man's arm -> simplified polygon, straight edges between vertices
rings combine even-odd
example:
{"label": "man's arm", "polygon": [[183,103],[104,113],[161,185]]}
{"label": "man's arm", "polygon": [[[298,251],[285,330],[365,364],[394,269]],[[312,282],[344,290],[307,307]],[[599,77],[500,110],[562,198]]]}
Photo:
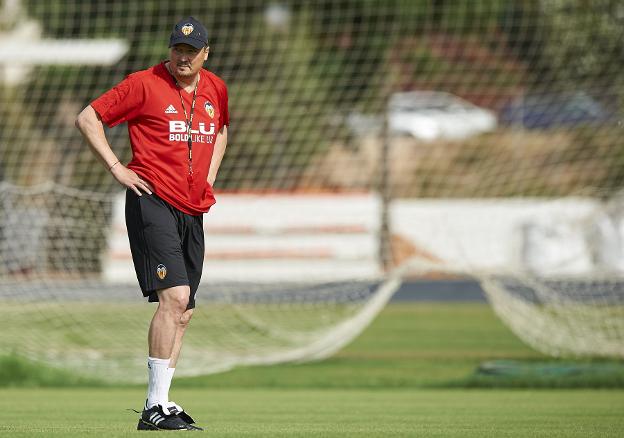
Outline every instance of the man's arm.
{"label": "man's arm", "polygon": [[75,124],[89,144],[96,156],[106,167],[113,175],[118,182],[124,186],[133,190],[139,196],[141,196],[141,190],[151,195],[152,189],[148,182],[144,181],[133,171],[127,168],[117,159],[106,138],[102,122],[98,113],[89,105],[77,116]]}
{"label": "man's arm", "polygon": [[208,183],[212,186],[216,179],[218,171],[224,155],[227,144],[227,127],[228,126],[224,125],[219,132],[216,139],[207,179]]}

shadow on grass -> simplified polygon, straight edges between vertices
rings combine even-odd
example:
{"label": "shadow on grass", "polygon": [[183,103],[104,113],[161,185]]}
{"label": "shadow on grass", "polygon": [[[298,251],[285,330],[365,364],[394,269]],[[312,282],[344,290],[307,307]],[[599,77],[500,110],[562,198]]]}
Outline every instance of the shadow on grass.
{"label": "shadow on grass", "polygon": [[432,387],[455,388],[557,388],[585,388],[618,389],[624,388],[624,361],[590,360],[583,361],[557,360],[548,361],[540,360],[496,360],[482,363],[473,373],[465,378],[440,384]]}

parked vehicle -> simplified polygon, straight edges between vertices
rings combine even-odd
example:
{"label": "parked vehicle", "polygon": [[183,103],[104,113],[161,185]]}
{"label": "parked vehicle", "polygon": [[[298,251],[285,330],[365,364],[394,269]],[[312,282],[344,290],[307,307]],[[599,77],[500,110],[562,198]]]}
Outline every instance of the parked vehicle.
{"label": "parked vehicle", "polygon": [[550,93],[522,95],[505,106],[500,113],[500,121],[505,124],[522,127],[528,129],[544,129],[562,126],[567,127],[586,124],[598,124],[608,122],[614,119],[615,114],[598,101],[584,92],[578,92],[567,94],[554,94]]}
{"label": "parked vehicle", "polygon": [[412,91],[395,93],[391,97],[388,104],[388,121],[390,132],[410,135],[417,139],[424,141],[431,141],[439,139],[460,140],[482,133],[494,130],[497,125],[497,119],[494,112],[477,106],[459,97],[446,92],[432,91]]}

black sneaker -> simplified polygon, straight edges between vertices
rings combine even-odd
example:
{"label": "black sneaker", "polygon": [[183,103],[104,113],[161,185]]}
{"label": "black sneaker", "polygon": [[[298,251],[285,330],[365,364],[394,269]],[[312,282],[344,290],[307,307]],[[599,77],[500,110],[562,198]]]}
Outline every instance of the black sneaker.
{"label": "black sneaker", "polygon": [[193,425],[194,421],[181,407],[169,402],[166,406],[158,405],[143,410],[137,426],[137,430],[204,430],[197,426]]}

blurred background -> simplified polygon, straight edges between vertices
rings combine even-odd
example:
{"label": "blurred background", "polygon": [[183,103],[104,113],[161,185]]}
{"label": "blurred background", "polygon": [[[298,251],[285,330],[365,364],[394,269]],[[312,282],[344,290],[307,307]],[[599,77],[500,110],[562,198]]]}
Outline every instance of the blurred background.
{"label": "blurred background", "polygon": [[[168,38],[175,21],[192,14],[209,30],[210,56],[205,66],[228,84],[231,120],[228,149],[216,183],[217,203],[205,218],[207,254],[194,333],[187,334],[187,368],[179,368],[182,375],[204,374],[241,365],[319,359],[331,355],[355,338],[392,299],[398,309],[410,300],[486,300],[517,337],[547,356],[624,358],[624,234],[622,112],[624,108],[624,3],[614,0],[475,0],[342,0],[138,1],[2,0],[0,6],[0,313],[5,322],[0,339],[0,352],[91,374],[134,380],[143,378],[144,340],[136,334],[146,329],[152,308],[141,303],[125,233],[122,189],[95,158],[74,126],[75,116],[90,102],[129,74],[168,59]],[[105,131],[116,154],[125,164],[132,157],[125,124]]]}

